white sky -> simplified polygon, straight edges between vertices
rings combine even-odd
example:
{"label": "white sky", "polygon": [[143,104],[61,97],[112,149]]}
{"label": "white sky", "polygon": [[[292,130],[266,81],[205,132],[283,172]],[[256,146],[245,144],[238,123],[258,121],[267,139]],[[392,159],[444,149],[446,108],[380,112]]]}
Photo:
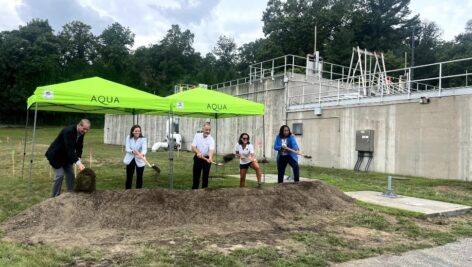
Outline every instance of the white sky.
{"label": "white sky", "polygon": [[[48,19],[55,31],[59,31],[63,25],[73,20],[79,20],[92,26],[93,33],[98,34],[106,27],[114,22],[118,22],[136,34],[135,41],[135,47],[159,42],[172,24],[179,24],[183,30],[188,29],[195,34],[194,48],[203,54],[209,52],[215,44],[220,34],[232,37],[239,46],[259,38],[263,37],[261,18],[267,4],[266,0],[138,0],[131,1],[127,0],[0,0],[0,31],[15,29],[34,18]],[[420,14],[420,19],[436,22],[443,31],[443,39],[451,40],[458,34],[464,31],[465,23],[472,18],[468,13],[472,8],[472,0],[412,0],[410,6],[413,14]]]}

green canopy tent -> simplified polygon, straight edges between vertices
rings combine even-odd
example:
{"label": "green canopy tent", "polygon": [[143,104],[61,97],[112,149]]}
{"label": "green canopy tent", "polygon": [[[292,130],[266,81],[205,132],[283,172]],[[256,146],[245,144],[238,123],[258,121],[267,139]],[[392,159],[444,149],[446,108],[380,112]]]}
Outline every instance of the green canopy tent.
{"label": "green canopy tent", "polygon": [[[164,97],[170,101],[172,115],[205,118],[212,118],[216,119],[216,145],[218,142],[218,125],[217,123],[219,118],[226,118],[242,116],[263,116],[263,156],[265,159],[265,121],[264,117],[265,113],[265,105],[216,91],[203,88],[195,88]],[[169,159],[172,164],[172,149],[169,150]],[[170,176],[173,180],[173,174],[172,171],[173,167],[172,165]],[[172,128],[169,128],[171,133],[173,132]],[[217,152],[217,144],[216,146],[215,155]],[[171,148],[173,144],[169,144],[169,147]],[[168,139],[172,141],[172,137]]]}
{"label": "green canopy tent", "polygon": [[35,133],[38,110],[48,111],[71,112],[106,114],[145,114],[152,111],[153,114],[169,114],[170,108],[170,104],[169,100],[134,88],[117,83],[98,77],[92,77],[73,81],[37,87],[32,96],[27,99],[27,114],[25,132],[25,138],[23,158],[22,177],[23,177],[24,164],[26,152],[26,143],[29,111],[34,107],[34,118],[32,140],[32,148],[29,172],[29,190],[31,190],[31,175],[34,156]]}
{"label": "green canopy tent", "polygon": [[251,101],[216,91],[203,88],[197,88],[177,93],[166,97],[165,98],[170,100],[171,108],[173,114],[183,116],[205,118],[225,118],[243,116],[265,115],[265,105]]}

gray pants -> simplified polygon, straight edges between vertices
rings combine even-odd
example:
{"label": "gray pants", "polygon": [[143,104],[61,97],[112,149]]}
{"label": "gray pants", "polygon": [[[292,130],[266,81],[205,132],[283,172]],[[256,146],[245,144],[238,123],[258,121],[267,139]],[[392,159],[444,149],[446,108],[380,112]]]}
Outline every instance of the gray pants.
{"label": "gray pants", "polygon": [[72,167],[72,164],[69,164],[62,167],[58,169],[54,169],[54,174],[52,192],[52,197],[55,197],[60,195],[61,191],[62,183],[64,176],[66,176],[66,181],[67,189],[70,193],[74,188],[75,178]]}

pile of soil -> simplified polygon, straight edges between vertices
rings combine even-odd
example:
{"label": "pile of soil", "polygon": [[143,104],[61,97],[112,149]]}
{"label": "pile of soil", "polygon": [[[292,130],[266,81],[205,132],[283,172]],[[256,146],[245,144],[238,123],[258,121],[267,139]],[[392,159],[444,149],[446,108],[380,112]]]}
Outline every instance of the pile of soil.
{"label": "pile of soil", "polygon": [[185,225],[200,224],[210,225],[217,228],[220,223],[237,222],[282,220],[304,215],[323,212],[330,210],[349,209],[352,205],[352,199],[335,188],[320,181],[311,181],[294,184],[281,184],[274,187],[260,188],[230,188],[195,190],[183,190],[149,189],[118,191],[98,191],[91,193],[66,193],[56,198],[52,198],[36,205],[5,222],[1,225],[0,229],[6,233],[7,238],[21,240],[25,238],[34,239],[34,235],[49,236],[49,241],[53,241],[55,236],[71,233],[88,232],[125,232],[131,230],[138,230],[143,233],[157,228],[162,229],[168,227],[180,227]]}

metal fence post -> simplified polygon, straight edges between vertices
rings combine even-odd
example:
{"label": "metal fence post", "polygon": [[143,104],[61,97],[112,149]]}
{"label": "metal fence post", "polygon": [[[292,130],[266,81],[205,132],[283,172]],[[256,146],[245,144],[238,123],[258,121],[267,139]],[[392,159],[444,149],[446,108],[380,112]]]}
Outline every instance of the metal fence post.
{"label": "metal fence post", "polygon": [[319,102],[318,100],[319,103],[320,108],[321,106],[321,80],[319,80]]}
{"label": "metal fence post", "polygon": [[294,73],[295,61],[295,56],[292,55],[292,79],[294,77]]}
{"label": "metal fence post", "polygon": [[329,64],[331,65],[330,72],[330,80],[332,80],[333,72],[333,64]]}
{"label": "metal fence post", "polygon": [[285,55],[284,58],[284,77],[289,77],[286,75],[287,69],[287,55]]}
{"label": "metal fence post", "polygon": [[359,79],[358,86],[358,103],[360,103],[360,89],[361,91],[360,85],[361,81]]}
{"label": "metal fence post", "polygon": [[338,88],[337,95],[337,105],[339,105],[340,99],[340,80],[337,80],[337,90]]}
{"label": "metal fence post", "polygon": [[441,96],[442,92],[442,63],[439,63],[439,96]]}
{"label": "metal fence post", "polygon": [[305,106],[305,85],[302,85],[302,103],[304,109]]}
{"label": "metal fence post", "polygon": [[[411,86],[408,86],[408,99],[412,98],[411,97]],[[418,86],[418,83],[417,84]]]}
{"label": "metal fence post", "polygon": [[411,77],[412,71],[411,66],[408,70],[408,75],[407,84],[408,88],[407,86],[408,91],[410,91],[411,85]]}

